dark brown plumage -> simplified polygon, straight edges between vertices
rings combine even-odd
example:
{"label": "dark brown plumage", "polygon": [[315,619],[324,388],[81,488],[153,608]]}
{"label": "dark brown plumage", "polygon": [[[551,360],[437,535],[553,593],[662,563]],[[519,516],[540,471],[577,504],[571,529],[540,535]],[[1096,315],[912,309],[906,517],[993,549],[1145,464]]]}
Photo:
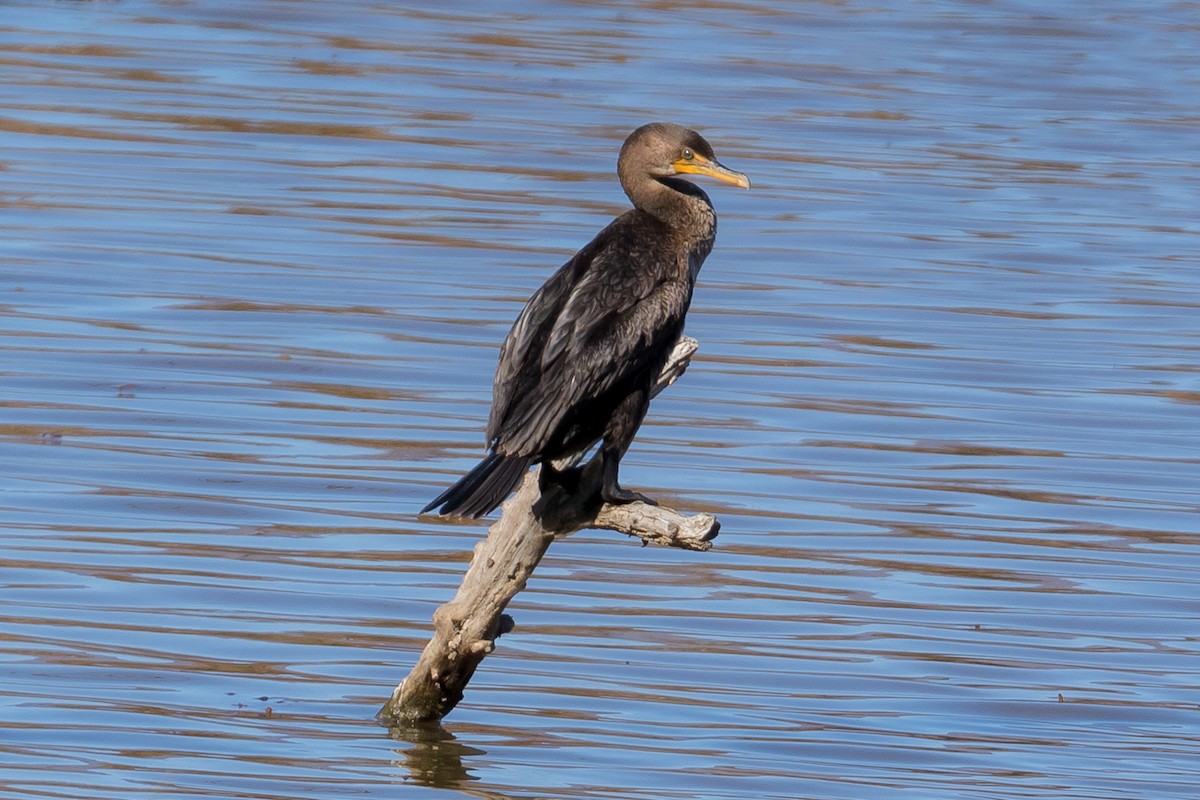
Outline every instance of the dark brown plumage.
{"label": "dark brown plumage", "polygon": [[618,485],[619,463],[645,416],[653,383],[682,332],[697,275],[715,240],[716,216],[705,192],[679,175],[700,174],[748,188],[748,178],[717,163],[711,147],[697,132],[669,123],[653,123],[637,129],[625,141],[618,160],[618,179],[635,207],[617,218],[556,272],[529,300],[502,344],[493,386],[493,401],[486,434],[491,454],[422,510],[475,518],[495,509],[516,486],[530,465],[542,462],[544,476],[571,465],[598,440],[604,468],[601,495],[606,502],[621,503],[648,499]]}

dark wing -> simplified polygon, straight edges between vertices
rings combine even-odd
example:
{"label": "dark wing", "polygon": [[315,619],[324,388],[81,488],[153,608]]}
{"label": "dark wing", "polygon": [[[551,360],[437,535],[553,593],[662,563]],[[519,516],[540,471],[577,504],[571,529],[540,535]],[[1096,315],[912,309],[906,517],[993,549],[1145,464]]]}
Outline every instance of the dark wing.
{"label": "dark wing", "polygon": [[585,268],[590,256],[586,248],[565,264],[530,297],[502,343],[493,384],[493,398],[486,434],[487,443],[492,446],[500,434],[502,424],[515,400],[536,389],[540,379],[540,360],[545,341],[570,293],[571,285],[578,280],[577,273]]}
{"label": "dark wing", "polygon": [[691,294],[686,268],[661,262],[665,254],[634,250],[639,237],[622,235],[628,215],[617,220],[556,274],[531,299],[513,327],[502,350],[488,432],[490,441],[500,440],[500,451],[511,454],[539,455],[560,423],[575,409],[615,387],[661,367],[662,358],[681,331]]}

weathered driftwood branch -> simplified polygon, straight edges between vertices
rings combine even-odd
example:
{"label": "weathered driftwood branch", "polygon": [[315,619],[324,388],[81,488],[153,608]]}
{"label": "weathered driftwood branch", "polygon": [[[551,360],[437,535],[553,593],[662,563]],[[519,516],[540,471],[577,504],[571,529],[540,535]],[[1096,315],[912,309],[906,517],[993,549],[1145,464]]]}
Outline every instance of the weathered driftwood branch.
{"label": "weathered driftwood branch", "polygon": [[[553,540],[584,528],[606,528],[641,538],[644,542],[702,551],[709,549],[720,527],[718,521],[708,513],[688,517],[668,508],[639,503],[615,506],[599,502],[601,471],[598,457],[584,466],[578,487],[569,493],[560,486],[539,487],[539,470],[531,471],[515,495],[503,504],[500,519],[490,527],[487,537],[476,545],[471,564],[454,598],[434,611],[434,633],[411,672],[398,686],[378,714],[381,721],[392,728],[441,719],[462,699],[463,691],[481,661],[494,649],[494,640],[512,628],[512,620],[502,613],[508,603],[523,587]],[[687,336],[680,341],[659,378],[655,395],[682,375],[698,345]]]}

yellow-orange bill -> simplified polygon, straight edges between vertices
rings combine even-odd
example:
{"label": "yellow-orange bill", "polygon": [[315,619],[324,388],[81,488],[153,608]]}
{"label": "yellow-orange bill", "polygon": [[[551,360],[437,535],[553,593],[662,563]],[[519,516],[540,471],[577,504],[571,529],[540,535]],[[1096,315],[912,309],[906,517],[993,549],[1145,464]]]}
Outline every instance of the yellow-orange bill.
{"label": "yellow-orange bill", "polygon": [[750,188],[750,180],[745,174],[734,171],[725,167],[715,160],[708,160],[697,157],[689,161],[680,159],[674,162],[673,165],[677,173],[698,174],[708,176],[724,182],[733,184],[743,188]]}

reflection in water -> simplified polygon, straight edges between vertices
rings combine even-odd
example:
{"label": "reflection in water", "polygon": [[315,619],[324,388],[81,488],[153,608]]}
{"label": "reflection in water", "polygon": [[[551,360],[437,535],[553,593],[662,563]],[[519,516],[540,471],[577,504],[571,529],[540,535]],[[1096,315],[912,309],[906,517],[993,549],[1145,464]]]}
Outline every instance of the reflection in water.
{"label": "reflection in water", "polygon": [[[399,752],[399,763],[407,772],[409,779],[421,785],[442,789],[466,789],[470,782],[478,781],[478,777],[470,774],[463,764],[464,757],[486,757],[486,751],[465,745],[438,723],[390,730],[393,737],[412,745]],[[469,795],[490,798],[502,797],[492,792],[467,792]]]}
{"label": "reflection in water", "polygon": [[[1195,793],[1197,493],[1194,93],[1200,65],[1185,4],[1136,15],[1110,1],[1024,12],[994,4],[712,4],[694,8],[586,3],[555,8],[417,11],[387,4],[121,2],[6,6],[0,32],[0,374],[0,669],[8,700],[0,709],[0,785],[20,796],[298,798],[447,796],[590,798],[858,798],[883,794],[972,798],[1190,798]],[[630,483],[677,507],[721,515],[719,546],[704,555],[642,548],[600,532],[556,543],[510,611],[516,622],[444,729],[393,742],[371,717],[427,639],[432,609],[452,595],[482,527],[417,520],[415,509],[479,456],[496,348],[522,301],[587,236],[626,205],[611,181],[613,146],[638,124],[664,116],[706,131],[757,181],[754,194],[722,193],[720,241],[701,276],[688,327],[702,347],[686,378],[659,398],[625,465]]]}

